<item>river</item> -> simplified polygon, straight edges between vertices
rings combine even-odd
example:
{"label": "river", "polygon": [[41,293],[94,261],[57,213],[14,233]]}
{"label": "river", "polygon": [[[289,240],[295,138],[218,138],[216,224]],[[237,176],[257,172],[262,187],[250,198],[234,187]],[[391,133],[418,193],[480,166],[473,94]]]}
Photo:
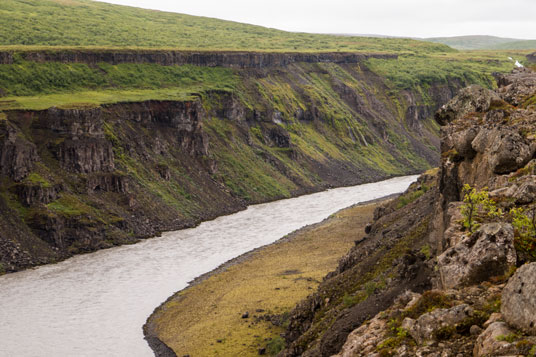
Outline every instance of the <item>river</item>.
{"label": "river", "polygon": [[186,287],[189,281],[250,250],[270,243],[303,226],[321,221],[333,213],[350,205],[403,191],[417,176],[407,176],[370,184],[334,189],[314,194],[252,206],[246,210],[203,223],[195,228],[165,233],[161,237],[149,239],[133,245],[117,247],[71,258],[63,262],[0,277],[0,356],[35,357],[80,356],[154,356],[143,338],[142,326],[153,310],[175,292]]}

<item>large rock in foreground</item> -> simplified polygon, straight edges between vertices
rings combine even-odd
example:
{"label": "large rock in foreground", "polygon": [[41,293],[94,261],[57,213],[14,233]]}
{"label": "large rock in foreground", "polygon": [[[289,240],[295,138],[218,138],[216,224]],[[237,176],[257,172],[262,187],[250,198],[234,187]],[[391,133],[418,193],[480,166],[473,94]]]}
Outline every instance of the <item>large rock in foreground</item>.
{"label": "large rock in foreground", "polygon": [[511,347],[511,343],[500,339],[501,335],[503,337],[511,334],[512,332],[504,322],[494,322],[478,337],[473,350],[473,356],[476,357],[495,355],[501,355],[510,352]]}
{"label": "large rock in foreground", "polygon": [[434,340],[434,333],[442,328],[448,327],[452,327],[473,315],[473,309],[465,303],[448,309],[437,309],[422,315],[416,320],[407,317],[402,323],[402,327],[407,330],[416,342],[420,345],[430,340]]}
{"label": "large rock in foreground", "polygon": [[502,299],[501,312],[505,320],[512,326],[526,331],[536,335],[536,262],[524,265],[517,270],[504,289],[502,295]]}
{"label": "large rock in foreground", "polygon": [[511,225],[503,223],[489,223],[482,226],[478,231],[467,237],[453,247],[448,249],[438,257],[438,265],[442,284],[444,288],[453,288],[462,285],[467,285],[476,284],[489,279],[490,277],[502,275],[508,272],[511,267],[515,266],[517,258],[516,252],[514,246],[514,233]]}
{"label": "large rock in foreground", "polygon": [[489,109],[493,101],[500,101],[500,97],[495,92],[477,85],[473,85],[461,90],[457,96],[448,103],[442,106],[435,116],[436,121],[441,125],[445,125],[472,112],[484,112]]}

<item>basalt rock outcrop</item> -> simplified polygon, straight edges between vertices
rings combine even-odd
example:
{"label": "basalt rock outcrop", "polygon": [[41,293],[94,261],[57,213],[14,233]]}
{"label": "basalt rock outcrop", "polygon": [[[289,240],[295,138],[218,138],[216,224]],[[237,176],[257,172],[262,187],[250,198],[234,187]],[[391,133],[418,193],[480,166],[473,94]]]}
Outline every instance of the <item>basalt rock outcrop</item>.
{"label": "basalt rock outcrop", "polygon": [[288,345],[279,356],[484,356],[533,355],[536,350],[534,284],[534,261],[536,257],[536,233],[534,225],[536,175],[534,171],[536,110],[536,73],[522,67],[507,75],[497,75],[499,89],[492,91],[477,87],[468,87],[437,112],[436,119],[441,125],[441,162],[436,176],[430,174],[423,176],[399,198],[377,210],[364,238],[356,241],[356,246],[340,260],[339,267],[325,278],[318,290],[292,310],[285,336]]}
{"label": "basalt rock outcrop", "polygon": [[[187,64],[200,66],[215,67],[254,68],[262,68],[285,67],[293,63],[301,62],[308,63],[335,63],[339,64],[360,63],[369,58],[375,58],[390,59],[397,58],[397,55],[389,54],[344,53],[340,52],[326,53],[290,53],[228,52],[177,51],[121,50],[116,49],[107,51],[103,50],[97,51],[78,49],[56,51],[52,50],[34,51],[25,51],[19,54],[24,60],[38,62],[85,63],[89,64],[106,63],[112,64],[131,63],[151,63],[163,65],[183,65]],[[10,64],[14,62],[13,52],[0,51],[0,64]]]}
{"label": "basalt rock outcrop", "polygon": [[0,136],[1,140],[0,149],[0,173],[9,177],[16,182],[20,181],[30,173],[33,167],[33,163],[37,160],[37,155],[35,145],[26,139],[21,131],[10,123],[6,121],[0,121]]}

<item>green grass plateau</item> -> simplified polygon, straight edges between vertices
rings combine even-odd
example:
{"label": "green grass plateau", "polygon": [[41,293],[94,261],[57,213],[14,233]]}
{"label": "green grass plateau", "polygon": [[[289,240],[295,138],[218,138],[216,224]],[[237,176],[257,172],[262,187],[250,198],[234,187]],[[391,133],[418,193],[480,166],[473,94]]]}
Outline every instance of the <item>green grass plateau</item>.
{"label": "green grass plateau", "polygon": [[421,52],[450,51],[447,46],[406,39],[382,39],[311,34],[303,33],[293,33],[251,25],[222,20],[115,5],[87,0],[1,0],[0,5],[0,45],[17,46],[89,46],[112,47],[140,47],[190,49],[279,51],[371,51],[384,52],[417,51]]}

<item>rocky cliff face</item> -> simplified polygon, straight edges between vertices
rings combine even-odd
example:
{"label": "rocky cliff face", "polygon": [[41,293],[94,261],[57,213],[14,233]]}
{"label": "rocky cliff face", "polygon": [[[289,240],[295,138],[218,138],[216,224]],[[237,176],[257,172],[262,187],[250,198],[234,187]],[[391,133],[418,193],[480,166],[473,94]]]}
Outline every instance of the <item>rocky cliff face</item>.
{"label": "rocky cliff face", "polygon": [[[119,50],[115,49],[110,51],[74,50],[66,50],[56,51],[52,50],[34,51],[26,51],[18,54],[26,61],[40,62],[85,63],[89,64],[106,63],[112,64],[131,63],[151,63],[169,66],[174,65],[183,65],[187,64],[211,67],[262,68],[285,67],[293,63],[301,62],[306,63],[335,63],[339,64],[360,63],[369,58],[396,59],[398,55],[384,54],[366,54],[337,52],[331,53],[270,53],[248,52],[218,52],[212,51],[208,52],[196,51],[163,51]],[[0,64],[11,64],[15,61],[13,52],[1,51],[0,56]]]}
{"label": "rocky cliff face", "polygon": [[291,315],[286,335],[287,348],[280,354],[286,356],[468,356],[533,355],[536,350],[533,321],[536,311],[532,286],[536,241],[534,223],[536,180],[534,173],[536,106],[536,73],[520,68],[509,75],[498,75],[499,90],[492,91],[477,87],[466,88],[437,112],[436,119],[441,125],[441,163],[438,173],[424,175],[401,197],[377,211],[368,233],[340,262],[338,270],[329,274],[316,292],[295,308]]}
{"label": "rocky cliff face", "polygon": [[[430,115],[463,85],[455,80],[397,93],[387,87],[384,79],[369,71],[360,61],[362,55],[333,54],[307,55],[249,54],[245,57],[219,53],[203,65],[234,65],[245,58],[250,62],[238,64],[239,67],[256,67],[236,71],[241,81],[237,91],[206,91],[181,101],[152,101],[110,104],[96,107],[55,108],[37,111],[12,110],[0,113],[0,226],[0,262],[2,271],[10,272],[38,264],[60,260],[75,254],[132,242],[164,232],[191,226],[201,221],[242,209],[248,204],[283,198],[336,186],[351,185],[378,180],[391,176],[420,172],[437,163],[439,142]],[[150,53],[141,58],[131,58],[132,53],[40,53],[34,60],[99,61],[168,61],[160,58],[164,53]],[[183,53],[171,53],[170,64],[180,57]]]}

